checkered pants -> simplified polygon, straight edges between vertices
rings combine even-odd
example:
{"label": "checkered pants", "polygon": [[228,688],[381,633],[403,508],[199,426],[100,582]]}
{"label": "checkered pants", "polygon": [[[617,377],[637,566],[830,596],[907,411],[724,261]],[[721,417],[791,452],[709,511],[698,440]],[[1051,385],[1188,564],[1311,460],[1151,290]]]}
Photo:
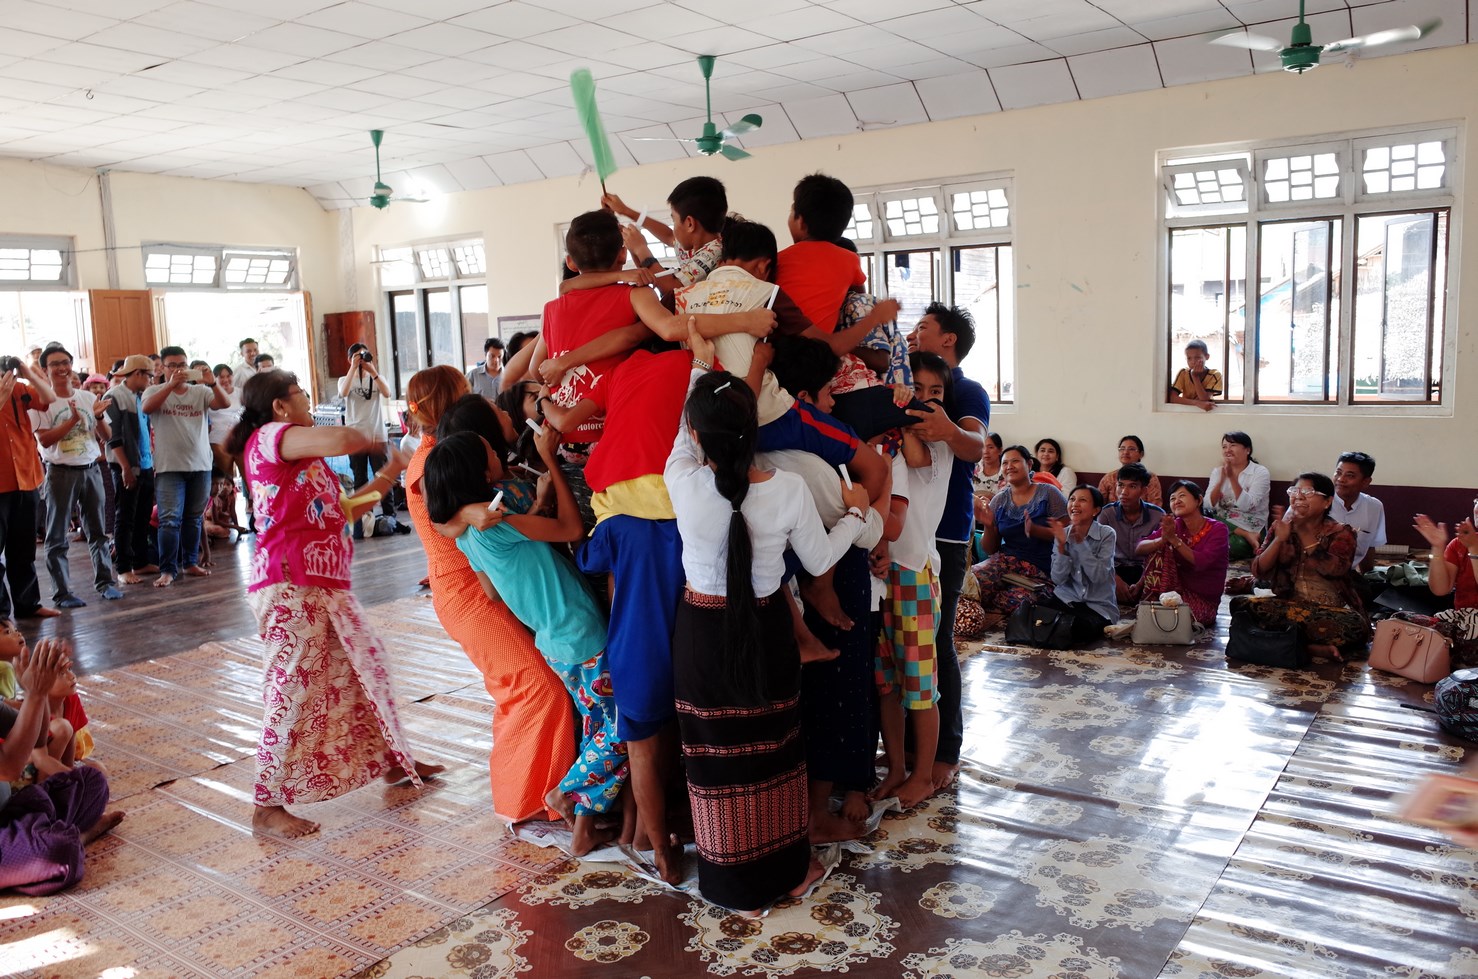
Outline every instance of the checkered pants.
{"label": "checkered pants", "polygon": [[920,710],[929,708],[937,701],[935,640],[940,604],[940,586],[932,568],[928,566],[916,572],[891,564],[887,580],[888,593],[883,605],[883,626],[875,662],[875,677],[879,693],[885,695],[900,687],[905,709]]}

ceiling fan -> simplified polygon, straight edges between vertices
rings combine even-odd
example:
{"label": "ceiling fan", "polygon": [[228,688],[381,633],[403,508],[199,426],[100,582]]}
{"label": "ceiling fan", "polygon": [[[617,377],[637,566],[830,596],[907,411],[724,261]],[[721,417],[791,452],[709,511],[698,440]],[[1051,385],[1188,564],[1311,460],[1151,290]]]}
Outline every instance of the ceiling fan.
{"label": "ceiling fan", "polygon": [[376,209],[383,209],[393,202],[426,202],[429,198],[413,196],[394,196],[394,190],[382,181],[380,169],[380,156],[379,151],[384,133],[383,130],[371,130],[370,137],[375,149],[376,165],[376,181],[373,188],[373,193],[368,199],[368,203]]}
{"label": "ceiling fan", "polygon": [[759,114],[747,114],[732,126],[719,131],[712,119],[710,81],[716,59],[713,55],[701,55],[697,59],[705,80],[705,97],[707,109],[707,118],[701,135],[695,138],[657,137],[630,137],[635,140],[650,141],[676,141],[696,144],[699,152],[706,156],[720,154],[731,160],[748,158],[751,154],[727,142],[733,138],[760,127],[763,121]]}
{"label": "ceiling fan", "polygon": [[1436,29],[1442,23],[1438,18],[1420,25],[1409,25],[1345,39],[1322,45],[1313,45],[1311,38],[1311,30],[1304,18],[1304,0],[1299,1],[1299,19],[1292,29],[1290,41],[1287,46],[1273,38],[1237,31],[1211,39],[1211,44],[1242,48],[1263,52],[1278,53],[1284,70],[1300,74],[1318,66],[1322,55],[1346,54],[1374,47],[1418,40]]}

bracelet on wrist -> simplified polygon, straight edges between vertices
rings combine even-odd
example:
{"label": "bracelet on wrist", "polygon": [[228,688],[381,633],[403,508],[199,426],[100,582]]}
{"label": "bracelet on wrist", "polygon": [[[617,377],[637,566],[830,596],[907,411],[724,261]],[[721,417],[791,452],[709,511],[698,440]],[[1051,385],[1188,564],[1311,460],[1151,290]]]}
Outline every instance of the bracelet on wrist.
{"label": "bracelet on wrist", "polygon": [[695,356],[692,360],[692,365],[706,371],[711,371],[714,369],[712,365],[705,361]]}

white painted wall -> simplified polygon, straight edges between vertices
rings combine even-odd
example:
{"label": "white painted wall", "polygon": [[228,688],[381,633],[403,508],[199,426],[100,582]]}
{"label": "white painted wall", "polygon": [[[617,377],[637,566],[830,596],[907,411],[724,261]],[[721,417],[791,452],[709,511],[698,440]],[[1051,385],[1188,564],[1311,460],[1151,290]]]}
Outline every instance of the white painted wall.
{"label": "white painted wall", "polygon": [[[1448,486],[1478,485],[1471,454],[1452,449],[1472,443],[1478,427],[1478,357],[1471,353],[1475,330],[1461,312],[1478,308],[1478,235],[1464,235],[1478,190],[1478,173],[1470,171],[1454,220],[1453,245],[1471,237],[1454,275],[1450,298],[1460,357],[1448,376],[1456,396],[1450,417],[1389,416],[1377,408],[1320,417],[1163,407],[1163,374],[1156,370],[1157,151],[1171,147],[1281,138],[1417,123],[1468,121],[1478,103],[1478,45],[1324,67],[1300,77],[1280,73],[762,148],[750,160],[697,159],[619,171],[607,185],[634,206],[660,205],[676,181],[705,172],[725,180],[732,209],[770,225],[784,241],[790,188],[800,175],[821,169],[859,187],[931,182],[953,176],[1006,170],[1014,175],[1018,302],[1018,403],[992,425],[1013,441],[1058,437],[1069,462],[1081,471],[1113,466],[1118,438],[1131,431],[1144,437],[1155,472],[1205,476],[1218,460],[1220,432],[1245,428],[1276,477],[1287,478],[1306,467],[1331,467],[1337,451],[1360,447],[1379,458],[1378,482]],[[557,257],[554,226],[598,204],[599,186],[588,176],[457,194],[429,204],[356,209],[354,219],[360,299],[376,296],[372,247],[456,234],[486,236],[492,316],[534,313],[553,295]],[[1478,130],[1468,124],[1458,148],[1464,159],[1475,158]]]}

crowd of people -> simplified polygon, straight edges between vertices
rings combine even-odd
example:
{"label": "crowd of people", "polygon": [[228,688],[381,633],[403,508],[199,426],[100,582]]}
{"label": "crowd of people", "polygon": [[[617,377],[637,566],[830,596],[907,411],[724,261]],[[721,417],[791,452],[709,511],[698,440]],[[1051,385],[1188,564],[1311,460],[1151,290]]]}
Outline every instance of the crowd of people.
{"label": "crowd of people", "polygon": [[[1097,483],[1080,483],[1056,438],[1011,445],[990,429],[990,398],[960,367],[976,339],[967,310],[933,302],[905,338],[895,302],[870,295],[855,252],[842,237],[854,200],[840,180],[812,173],[794,187],[784,250],[769,227],[733,216],[721,182],[697,176],[673,188],[669,225],[609,195],[569,225],[565,279],[536,333],[488,343],[476,368],[428,367],[407,380],[409,434],[397,449],[386,444],[382,400],[391,393],[367,346],[355,344],[338,387],[347,425],[316,426],[305,388],[243,340],[241,368],[199,369],[179,347],[123,360],[99,400],[74,384],[71,357],[57,346],[5,376],[2,398],[31,412],[5,421],[7,439],[33,438],[49,465],[16,461],[3,494],[9,597],[17,616],[53,615],[10,550],[19,530],[34,551],[34,492],[44,481],[64,573],[68,515],[80,502],[100,595],[157,570],[159,587],[199,573],[201,529],[231,523],[236,510],[206,504],[241,476],[255,539],[247,594],[264,642],[264,708],[252,823],[260,832],[299,837],[318,827],[287,807],[334,797],[376,779],[422,781],[441,769],[417,760],[400,726],[384,642],[369,626],[349,582],[354,532],[366,512],[399,530],[393,493],[403,485],[410,520],[427,555],[434,613],[482,674],[493,703],[492,806],[504,820],[566,819],[577,856],[613,839],[647,850],[664,880],[684,877],[682,839],[691,825],[702,895],[744,915],[807,889],[821,873],[810,845],[860,837],[872,803],[916,806],[956,778],[964,736],[956,629],[962,592],[990,616],[1044,604],[1070,617],[1075,641],[1091,641],[1131,606],[1177,592],[1200,623],[1214,622],[1232,561],[1244,558],[1272,594],[1244,605],[1262,624],[1294,624],[1308,643],[1336,656],[1357,655],[1369,640],[1369,616],[1354,579],[1385,540],[1384,510],[1368,490],[1376,462],[1361,451],[1340,454],[1334,476],[1302,472],[1279,507],[1247,433],[1227,432],[1208,480],[1160,483],[1134,434],[1118,441],[1118,464]],[[1457,591],[1448,629],[1474,631],[1478,532],[1465,520],[1450,543],[1446,526],[1420,517],[1417,528],[1446,558],[1430,575],[1433,591]],[[19,645],[25,689],[64,688],[65,648]],[[1194,343],[1174,397],[1199,405],[1221,390]],[[51,718],[29,697],[0,721],[29,734]],[[116,506],[111,550],[101,526],[102,458],[108,458]],[[80,840],[110,819],[94,804],[66,823]],[[646,249],[642,230],[677,249],[678,265],[664,269]],[[333,457],[349,457],[353,491],[328,466]],[[158,536],[144,533],[151,497],[158,502]],[[53,570],[58,607],[76,595]]]}

